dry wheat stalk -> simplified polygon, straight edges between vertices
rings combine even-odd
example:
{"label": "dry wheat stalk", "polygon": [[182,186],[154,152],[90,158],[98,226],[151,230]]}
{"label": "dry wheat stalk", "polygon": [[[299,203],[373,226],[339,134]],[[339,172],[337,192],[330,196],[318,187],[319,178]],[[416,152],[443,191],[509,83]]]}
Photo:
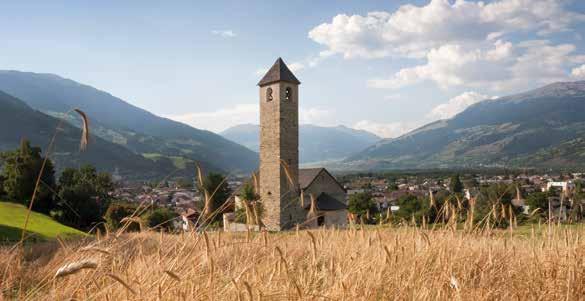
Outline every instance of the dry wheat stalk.
{"label": "dry wheat stalk", "polygon": [[82,120],[82,136],[80,140],[80,150],[85,150],[88,144],[89,140],[89,119],[85,113],[79,109],[75,108],[67,112],[60,120],[57,126],[46,150],[46,154],[36,179],[35,186],[30,200],[29,205],[22,230],[21,235],[21,242],[23,242],[25,238],[31,211],[36,198],[43,174],[48,160],[50,156],[54,150],[53,147],[61,127],[64,122],[66,117],[73,111],[77,113],[81,116]]}
{"label": "dry wheat stalk", "polygon": [[67,264],[58,269],[54,276],[56,278],[58,278],[74,274],[84,269],[96,269],[98,265],[98,264],[95,260],[91,259],[86,259],[88,260],[83,260]]}
{"label": "dry wheat stalk", "polygon": [[169,270],[165,270],[164,273],[165,273],[173,279],[178,282],[182,281],[181,280],[181,278],[175,273]]}
{"label": "dry wheat stalk", "polygon": [[124,281],[118,276],[114,274],[110,273],[107,273],[106,275],[121,284],[130,292],[134,295],[136,295],[136,291],[131,287]]}

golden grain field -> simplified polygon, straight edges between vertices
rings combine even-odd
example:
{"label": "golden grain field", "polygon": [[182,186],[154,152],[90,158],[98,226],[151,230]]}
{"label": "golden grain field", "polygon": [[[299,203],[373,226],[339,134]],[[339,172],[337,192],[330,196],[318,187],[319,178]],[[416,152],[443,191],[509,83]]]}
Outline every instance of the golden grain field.
{"label": "golden grain field", "polygon": [[583,230],[544,226],[527,235],[513,235],[506,231],[488,231],[481,234],[467,234],[462,231],[440,230],[425,230],[411,227],[389,228],[369,228],[365,230],[323,230],[277,233],[204,233],[166,234],[148,232],[98,238],[91,241],[38,245],[23,251],[17,248],[0,250],[0,270],[2,293],[5,299],[34,300],[363,300],[581,300],[585,297],[585,247]]}

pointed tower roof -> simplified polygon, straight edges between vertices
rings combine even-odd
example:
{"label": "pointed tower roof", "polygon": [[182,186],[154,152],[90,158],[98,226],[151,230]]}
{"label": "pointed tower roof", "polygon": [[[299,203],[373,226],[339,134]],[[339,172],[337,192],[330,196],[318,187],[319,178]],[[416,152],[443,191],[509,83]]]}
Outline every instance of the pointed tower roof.
{"label": "pointed tower roof", "polygon": [[279,57],[274,64],[259,82],[257,86],[264,86],[276,82],[283,81],[295,84],[300,84],[300,82],[290,70],[281,58]]}

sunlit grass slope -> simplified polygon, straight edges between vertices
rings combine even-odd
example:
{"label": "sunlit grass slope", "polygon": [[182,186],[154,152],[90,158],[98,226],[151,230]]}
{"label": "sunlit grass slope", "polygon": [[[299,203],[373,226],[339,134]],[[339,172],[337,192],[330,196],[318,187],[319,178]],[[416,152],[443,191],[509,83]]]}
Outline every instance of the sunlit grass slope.
{"label": "sunlit grass slope", "polygon": [[[21,232],[26,216],[27,210],[24,206],[17,204],[5,202],[0,202],[0,242],[8,240],[12,241],[20,239]],[[40,213],[32,212],[29,221],[28,229],[27,230],[32,237],[42,240],[54,238],[58,235],[64,237],[78,235],[85,235],[83,232],[61,224],[49,217]]]}

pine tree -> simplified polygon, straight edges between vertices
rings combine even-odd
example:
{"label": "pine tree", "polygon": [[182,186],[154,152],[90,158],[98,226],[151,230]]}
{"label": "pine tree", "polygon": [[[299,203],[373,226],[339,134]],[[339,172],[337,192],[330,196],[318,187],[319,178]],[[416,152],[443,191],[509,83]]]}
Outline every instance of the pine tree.
{"label": "pine tree", "polygon": [[452,176],[450,183],[450,191],[453,193],[462,193],[463,191],[463,185],[460,179],[460,177],[457,173],[457,175]]}

